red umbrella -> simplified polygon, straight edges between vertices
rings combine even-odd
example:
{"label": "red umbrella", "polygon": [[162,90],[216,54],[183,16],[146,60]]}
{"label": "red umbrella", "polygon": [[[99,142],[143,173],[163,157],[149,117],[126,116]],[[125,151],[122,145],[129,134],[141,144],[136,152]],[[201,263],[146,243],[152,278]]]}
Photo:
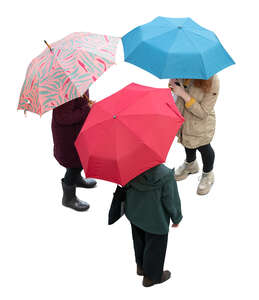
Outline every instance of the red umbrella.
{"label": "red umbrella", "polygon": [[124,185],[135,177],[148,169],[164,162],[175,136],[182,124],[184,120],[174,103],[170,89],[166,88],[153,88],[132,83],[116,93],[93,105],[84,125],[75,143],[82,164],[87,177],[92,177],[114,182],[121,185]]}

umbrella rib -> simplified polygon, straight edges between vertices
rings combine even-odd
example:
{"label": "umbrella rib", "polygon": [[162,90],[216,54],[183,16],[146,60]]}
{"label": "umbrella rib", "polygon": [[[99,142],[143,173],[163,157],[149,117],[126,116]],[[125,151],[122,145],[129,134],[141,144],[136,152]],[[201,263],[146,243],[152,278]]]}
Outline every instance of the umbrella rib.
{"label": "umbrella rib", "polygon": [[[70,78],[71,81],[76,89],[76,90],[78,94],[78,95],[82,96],[82,93],[79,91],[75,81],[68,75],[70,74],[66,74],[63,67],[62,66],[62,65],[58,60],[57,58],[57,62],[60,67],[61,67],[64,72],[65,75],[69,78]],[[110,61],[111,65],[107,65],[107,71],[113,64],[114,66],[115,62],[111,62]],[[88,87],[89,88],[93,83],[92,81]]]}
{"label": "umbrella rib", "polygon": [[[20,104],[20,103],[23,99],[24,101],[26,97],[24,97],[23,92],[24,94],[24,90],[26,87],[26,78],[23,84],[22,90],[21,90],[19,98],[18,109],[22,109],[23,108],[19,108]],[[38,91],[39,87],[39,81],[38,72],[35,71],[35,72],[32,77],[35,76],[37,80],[35,80],[35,84]],[[41,103],[39,101],[39,96],[38,92],[35,98],[35,100],[36,106],[37,104],[40,109],[40,116],[42,115],[41,112]],[[27,111],[35,112],[31,103],[29,103],[29,106],[23,111],[29,110]],[[28,69],[30,68],[30,66],[29,65]],[[27,78],[27,73],[26,76]],[[28,74],[28,70],[27,71]],[[32,65],[32,62],[31,63]]]}
{"label": "umbrella rib", "polygon": [[[115,119],[118,121],[119,121],[122,126],[128,130],[139,140],[161,160],[163,160],[159,155],[150,148],[150,146],[145,143],[140,137],[136,135],[136,133],[123,123],[123,121],[119,118]],[[104,123],[102,122],[107,122],[107,123],[111,121],[111,119],[107,119],[109,120],[103,120],[86,129],[87,131],[92,130],[94,130],[94,127],[99,125],[102,124]],[[117,131],[116,133],[116,140],[117,138]],[[116,158],[117,156],[117,152],[116,153]],[[119,166],[118,169],[119,171]],[[117,150],[117,148],[115,149]]]}
{"label": "umbrella rib", "polygon": [[[141,45],[141,44],[146,42],[146,43],[153,40],[154,39],[162,35],[164,35],[170,32],[171,31],[173,31],[177,29],[175,28],[173,28],[168,29],[162,33],[160,32],[156,34],[151,37],[141,40],[141,41],[131,52],[127,57],[131,56]],[[139,29],[141,33],[141,30],[140,30],[143,25],[141,26],[139,26],[135,29]],[[168,23],[172,24],[169,22],[168,22]],[[127,35],[126,33],[125,37]]]}
{"label": "umbrella rib", "polygon": [[144,40],[142,41],[149,41],[154,39],[158,37],[160,37],[169,33],[172,31],[176,31],[178,29],[176,28],[171,28],[166,31],[162,33],[160,33],[156,35],[151,37]]}
{"label": "umbrella rib", "polygon": [[[74,76],[79,69],[73,65],[71,69],[71,62],[69,62],[69,66],[66,68],[66,62],[56,55],[56,49],[57,50],[67,50],[74,53],[78,53],[80,49],[76,49],[72,46],[63,46],[70,40],[66,37],[52,44],[54,51],[52,54],[49,49],[45,49],[42,53],[33,59],[30,64],[28,70],[31,68],[36,70],[29,77],[27,71],[25,80],[19,98],[18,109],[22,109],[37,113],[41,115],[52,108],[46,104],[53,100],[60,106],[60,102],[67,102],[82,95],[85,91],[82,89],[88,89],[92,84],[94,79],[88,79],[84,80],[89,84],[87,86],[82,84],[81,76],[78,78]],[[100,45],[95,47],[94,43],[90,43],[90,46],[82,47],[80,51],[88,53],[93,60],[97,57],[99,57],[105,62],[107,70],[116,63],[115,60],[117,50],[120,39],[119,37],[113,37],[109,36],[109,45],[104,41],[102,45],[103,49],[107,49],[107,53],[102,51]],[[57,80],[61,83],[69,78],[70,82],[67,89],[70,88],[70,95],[68,101],[61,101],[58,99],[60,84],[52,86],[51,88],[46,85],[44,81],[53,75],[57,75],[55,74],[59,73],[58,77],[62,77],[62,80]],[[32,93],[32,80],[34,83],[34,89],[37,88],[37,94],[32,96],[32,103],[25,104],[26,99],[26,95],[30,95]],[[54,74],[51,73],[53,63],[57,65],[58,72],[54,71]],[[96,68],[98,71],[97,78],[103,74],[102,69],[98,69],[96,63]],[[41,94],[51,93],[46,100]],[[31,85],[29,91],[24,92],[28,85]],[[42,73],[45,77],[44,80],[40,80]],[[69,75],[66,70],[72,70]],[[42,105],[41,100],[44,100],[44,106]],[[77,44],[72,41],[72,45]],[[43,89],[42,93],[38,89]],[[97,47],[97,53],[94,52]],[[41,73],[41,67],[44,65]],[[73,37],[72,33],[69,37]],[[31,82],[27,83],[29,79]],[[53,79],[57,79],[53,76]],[[101,37],[102,35],[97,35]]]}
{"label": "umbrella rib", "polygon": [[[80,51],[89,53],[96,56],[97,54],[91,50],[95,50],[93,49],[90,50],[86,48],[80,49],[74,49],[69,47],[64,50],[66,50],[70,49],[72,50],[70,51],[75,50],[79,52]],[[108,61],[113,64],[115,62],[111,60],[113,59],[109,59],[105,56],[104,55],[102,56],[100,55],[101,58],[106,59],[108,60],[106,61]],[[56,47],[58,48],[54,48],[57,49],[64,49],[61,47]],[[117,48],[117,47],[118,46],[114,47]],[[90,47],[93,48],[95,47]],[[99,57],[99,54],[98,55]]]}
{"label": "umbrella rib", "polygon": [[[59,58],[57,57],[56,56],[56,60],[58,64],[62,69],[67,77],[69,77],[77,91],[77,92],[81,97],[81,94],[76,85],[76,84],[70,76],[65,73],[64,68],[62,66],[61,62],[59,62]],[[101,56],[101,58],[105,59],[112,65],[107,65],[107,69],[108,69],[113,65],[115,64],[115,58],[114,60],[106,58],[105,56]],[[80,49],[80,51],[84,51],[93,55],[97,55],[97,54],[93,52],[94,48],[95,47],[91,47],[93,48],[92,50],[88,50],[86,47],[82,49]],[[117,50],[119,41],[119,37],[115,44],[114,49],[115,47],[115,51]],[[66,50],[69,49],[74,50],[78,52],[79,52],[79,50],[72,47],[67,47]],[[56,47],[56,49],[64,49],[61,46],[60,47]],[[88,88],[90,87],[93,82],[92,82]]]}
{"label": "umbrella rib", "polygon": [[136,136],[136,138],[142,142],[147,148],[159,158],[159,160],[163,161],[163,158],[162,158],[155,152],[151,149],[149,145],[148,145],[138,136],[137,136],[135,132],[131,130],[128,126],[125,125],[121,119],[116,119],[119,120],[121,124],[135,136]]}
{"label": "umbrella rib", "polygon": [[[163,18],[163,21],[165,21],[170,25],[172,26],[173,23],[174,28],[170,27],[171,28],[167,30],[165,29],[166,30],[162,33],[160,32],[152,37],[148,39],[146,39],[146,41],[149,40],[151,40],[159,36],[161,36],[170,32],[170,31],[174,31],[178,29],[177,28],[179,24],[177,23],[171,22],[173,21],[166,19],[168,18]],[[178,18],[181,19],[186,19],[184,18]]]}
{"label": "umbrella rib", "polygon": [[[90,133],[91,130],[95,130],[95,128],[93,127],[97,126],[104,125],[100,123],[105,122],[107,122],[107,126],[105,127],[109,126],[109,122],[111,122],[111,120],[104,120],[106,121],[102,121],[97,124],[96,124],[92,127],[86,129],[86,130],[79,133],[80,137],[81,139],[84,135],[85,136]],[[97,143],[93,143],[91,147],[92,147],[92,153],[93,153],[97,152],[95,150],[97,149],[99,149],[97,148],[101,146]],[[115,161],[120,178],[121,178],[121,175],[120,170],[118,164],[118,163],[119,162]],[[98,178],[102,179],[102,177],[95,177]],[[115,150],[116,152],[118,151],[116,150]]]}
{"label": "umbrella rib", "polygon": [[[118,162],[118,160],[117,158],[116,161],[116,162],[118,173],[120,179],[122,179],[120,170]],[[117,130],[115,126],[116,134],[115,132],[116,144],[117,145]],[[117,146],[115,148],[116,154],[116,158],[118,157],[118,155]]]}
{"label": "umbrella rib", "polygon": [[[199,33],[194,31],[191,29],[186,29],[189,31],[193,34],[197,35],[211,42],[211,41],[215,41],[213,38],[213,40],[207,37],[206,37]],[[214,38],[215,36],[217,38],[215,34],[215,33],[212,32],[212,31],[205,29],[212,34],[214,34]]]}
{"label": "umbrella rib", "polygon": [[[95,123],[86,129],[88,130],[94,127],[95,126],[96,126],[106,121],[110,121],[110,120],[109,118],[105,120],[101,120]],[[101,105],[98,106],[100,107],[95,107],[95,108],[104,112],[107,114],[109,114],[111,119],[112,119],[113,115],[113,114],[105,110],[101,107]],[[98,103],[95,104],[98,105]]]}
{"label": "umbrella rib", "polygon": [[[69,76],[69,75],[66,74],[64,69],[56,57],[55,56],[56,60],[57,64],[58,64],[62,71],[64,75],[68,78],[70,78],[71,81],[77,92],[78,92],[78,88],[76,86],[74,82]],[[42,107],[42,106],[40,102],[40,97],[39,95],[38,99],[40,107],[41,109]],[[42,86],[39,80],[38,88],[40,88]],[[45,110],[41,115],[46,112]]]}
{"label": "umbrella rib", "polygon": [[202,57],[202,55],[199,51],[199,50],[196,45],[191,39],[185,30],[183,30],[183,31],[188,38],[189,40],[196,49],[197,49],[200,56],[203,68],[203,71],[205,78],[207,74],[206,70]]}
{"label": "umbrella rib", "polygon": [[[187,31],[189,31],[204,38],[205,39],[212,41],[212,40],[207,37],[203,36],[199,31],[203,32],[203,31],[211,33],[212,35],[216,36],[214,32],[202,26],[201,26],[195,22],[190,18],[187,20],[186,20],[185,25],[187,25],[183,28]],[[192,23],[190,27],[187,23],[189,23],[189,21],[192,21],[195,25],[195,26],[194,28]]]}
{"label": "umbrella rib", "polygon": [[[168,52],[172,50],[171,49],[175,46],[174,45],[176,42],[177,37],[179,33],[179,31],[177,31],[177,33],[173,43],[170,48]],[[166,66],[169,59],[169,55],[167,52],[167,58],[166,58],[164,66]],[[163,74],[162,73],[160,78],[163,78]]]}
{"label": "umbrella rib", "polygon": [[[114,114],[118,115],[122,112],[128,109],[128,108],[133,106],[139,103],[138,101],[133,101],[131,102],[125,107],[115,113],[108,111],[103,109],[101,105],[98,108],[99,109],[105,112],[105,113],[109,113],[113,118]],[[142,97],[143,98],[147,96],[151,91],[150,92],[150,87],[149,90],[145,91]],[[101,104],[101,102],[109,99],[109,97],[105,99],[104,99],[99,102]],[[97,105],[99,105],[98,102]],[[119,90],[118,92],[120,92]],[[100,122],[102,122],[101,120]]]}
{"label": "umbrella rib", "polygon": [[80,95],[79,90],[78,92],[78,88],[72,78],[67,74],[66,73],[64,69],[60,63],[57,57],[55,57],[56,59],[57,64],[59,65],[66,77],[70,79],[78,94]]}
{"label": "umbrella rib", "polygon": [[[155,156],[159,159],[157,160],[161,163],[164,161],[163,158],[162,158],[155,152],[138,136],[127,126],[119,119],[116,119],[120,121],[121,125],[131,132],[134,136],[144,144],[146,148],[150,150],[151,152],[155,154]],[[118,163],[118,158],[116,161],[118,172],[120,176],[120,179],[122,179]],[[116,137],[117,139],[117,134]],[[117,151],[117,148],[116,149]],[[116,156],[117,158],[117,155]]]}
{"label": "umbrella rib", "polygon": [[[134,106],[138,104],[138,101],[136,101],[132,102],[134,101],[130,102],[128,106],[126,107],[125,107],[119,111],[118,110],[117,115],[126,110],[130,107]],[[147,96],[150,92],[151,91],[146,91],[144,95],[143,94],[142,99]]]}

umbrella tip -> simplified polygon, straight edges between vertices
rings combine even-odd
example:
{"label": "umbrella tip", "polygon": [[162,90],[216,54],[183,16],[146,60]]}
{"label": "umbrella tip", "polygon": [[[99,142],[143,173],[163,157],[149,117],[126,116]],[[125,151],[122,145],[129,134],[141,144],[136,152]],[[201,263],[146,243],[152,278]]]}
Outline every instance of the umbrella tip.
{"label": "umbrella tip", "polygon": [[47,42],[45,39],[44,42],[47,46],[52,53],[52,48],[51,47]]}

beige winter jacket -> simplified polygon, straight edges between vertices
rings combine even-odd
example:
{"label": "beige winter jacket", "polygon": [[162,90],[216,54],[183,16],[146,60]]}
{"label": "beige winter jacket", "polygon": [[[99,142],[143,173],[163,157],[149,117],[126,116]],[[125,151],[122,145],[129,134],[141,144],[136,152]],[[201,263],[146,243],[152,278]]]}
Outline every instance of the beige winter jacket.
{"label": "beige winter jacket", "polygon": [[188,84],[188,80],[182,80],[180,85],[184,85],[186,90],[192,98],[189,102],[185,103],[181,97],[178,97],[176,104],[179,110],[185,119],[185,121],[178,133],[178,142],[182,143],[185,147],[193,149],[210,143],[214,135],[215,131],[215,127],[216,121],[214,109],[215,104],[218,97],[219,89],[219,80],[217,76],[218,75],[214,75],[210,92],[203,92],[200,88],[194,87],[191,80]]}

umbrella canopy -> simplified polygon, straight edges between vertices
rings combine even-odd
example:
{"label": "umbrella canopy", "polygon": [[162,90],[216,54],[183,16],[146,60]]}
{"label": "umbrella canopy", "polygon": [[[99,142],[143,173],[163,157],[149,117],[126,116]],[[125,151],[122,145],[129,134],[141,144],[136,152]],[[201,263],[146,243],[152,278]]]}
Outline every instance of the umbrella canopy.
{"label": "umbrella canopy", "polygon": [[123,89],[99,102],[94,104],[75,143],[79,156],[85,172],[86,176],[102,179],[124,185],[129,181],[146,170],[165,161],[171,145],[178,131],[184,120],[174,103],[170,89],[166,88],[153,88],[132,83]]}
{"label": "umbrella canopy", "polygon": [[77,32],[69,35],[63,39],[54,43],[43,51],[39,56],[32,60],[28,68],[24,84],[23,85],[18,106],[18,109],[27,110],[41,115],[47,111],[51,110],[64,103],[75,98],[82,96],[92,83],[106,71],[110,67],[115,63],[115,51],[120,38],[90,33]]}
{"label": "umbrella canopy", "polygon": [[171,78],[182,78],[207,79],[221,70],[235,63],[221,44],[217,37],[213,32],[206,29],[197,24],[190,18],[171,18],[157,17],[152,21],[136,28],[125,35],[122,39],[124,50],[125,61],[133,64],[149,72],[162,79]]}

